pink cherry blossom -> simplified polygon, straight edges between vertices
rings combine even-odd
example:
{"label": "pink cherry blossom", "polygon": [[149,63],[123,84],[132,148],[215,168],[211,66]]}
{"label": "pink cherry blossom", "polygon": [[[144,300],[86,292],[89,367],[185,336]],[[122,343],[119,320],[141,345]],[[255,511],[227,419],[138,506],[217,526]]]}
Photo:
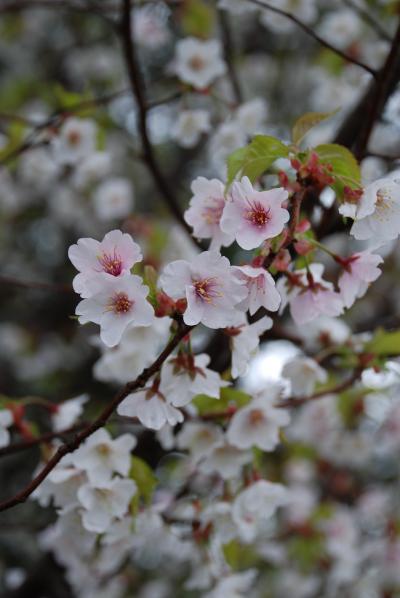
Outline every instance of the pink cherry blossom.
{"label": "pink cherry blossom", "polygon": [[384,261],[380,255],[369,253],[371,252],[367,250],[355,254],[346,260],[343,260],[344,264],[344,270],[339,279],[338,284],[340,289],[340,293],[344,304],[347,308],[351,307],[355,300],[363,296],[367,290],[369,283],[373,282],[381,275],[381,271],[377,266]]}
{"label": "pink cherry blossom", "polygon": [[77,244],[70,246],[68,253],[69,259],[80,273],[74,278],[73,283],[74,290],[84,298],[90,297],[89,285],[91,280],[99,275],[111,277],[118,277],[130,272],[130,270],[134,264],[142,260],[142,256],[139,245],[135,243],[129,234],[123,233],[119,230],[113,230],[106,234],[104,238],[101,242],[90,238],[82,238],[78,240]]}
{"label": "pink cherry blossom", "polygon": [[200,322],[210,328],[223,328],[232,324],[237,316],[236,305],[245,298],[247,292],[246,288],[236,277],[228,259],[215,251],[207,251],[198,255],[190,262],[183,260],[174,261],[167,266],[160,278],[160,284],[164,291],[173,298],[177,299],[185,297],[187,301],[187,308],[183,316],[184,322],[189,325],[196,325]]}
{"label": "pink cherry blossom", "polygon": [[221,228],[225,233],[234,235],[237,242],[243,249],[251,250],[260,246],[266,239],[270,239],[280,234],[289,218],[289,212],[282,207],[282,203],[288,199],[288,192],[282,188],[278,188],[267,191],[256,191],[247,177],[243,177],[241,182],[235,182],[232,186],[231,195],[226,204],[221,220]]}
{"label": "pink cherry blossom", "polygon": [[109,347],[117,345],[121,339],[123,333],[128,326],[148,326],[152,324],[155,318],[153,309],[146,299],[149,291],[148,287],[143,284],[140,277],[128,275],[129,276],[115,277],[93,278],[89,284],[90,297],[82,300],[76,307],[76,313],[81,324],[92,322],[100,325],[100,339]]}
{"label": "pink cherry blossom", "polygon": [[245,266],[241,267],[234,267],[235,272],[239,279],[245,282],[248,293],[247,297],[236,307],[248,311],[252,316],[261,307],[271,311],[277,311],[281,302],[281,298],[275,286],[275,282],[271,274],[264,269],[250,266]]}
{"label": "pink cherry blossom", "polygon": [[289,302],[292,317],[297,325],[302,325],[307,323],[322,315],[333,317],[337,316],[343,313],[344,305],[340,294],[334,291],[332,283],[322,279],[324,267],[322,264],[316,263],[310,265],[308,270],[304,269],[293,272],[290,276],[290,280],[280,279],[278,286],[282,299],[281,311]]}
{"label": "pink cherry blossom", "polygon": [[193,232],[194,236],[200,239],[211,239],[210,249],[219,250],[221,246],[227,246],[234,242],[234,235],[223,232],[220,227],[220,221],[226,202],[224,194],[225,189],[223,183],[217,179],[213,179],[209,180],[203,177],[199,177],[192,182],[191,189],[194,195],[191,199],[189,208],[185,213],[184,217],[187,223],[193,227]]}

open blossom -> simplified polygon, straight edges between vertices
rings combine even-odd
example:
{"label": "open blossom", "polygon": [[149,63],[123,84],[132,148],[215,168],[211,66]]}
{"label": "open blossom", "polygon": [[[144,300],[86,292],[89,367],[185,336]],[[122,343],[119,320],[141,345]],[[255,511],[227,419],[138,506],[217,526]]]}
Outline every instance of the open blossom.
{"label": "open blossom", "polygon": [[168,402],[166,398],[155,387],[128,395],[118,407],[117,410],[118,414],[127,417],[137,417],[144,427],[156,430],[159,430],[167,423],[173,426],[183,421],[183,414]]}
{"label": "open blossom", "polygon": [[206,251],[198,255],[190,262],[183,260],[174,261],[167,266],[160,278],[160,284],[164,291],[174,299],[187,298],[187,308],[183,316],[184,322],[189,325],[195,325],[201,323],[210,328],[223,328],[230,325],[234,320],[237,314],[236,305],[246,296],[246,289],[235,276],[228,259],[215,251]]}
{"label": "open blossom", "polygon": [[196,238],[203,239],[211,239],[210,249],[219,250],[221,246],[228,246],[234,242],[234,235],[223,232],[220,227],[220,222],[226,201],[224,195],[225,191],[223,183],[217,179],[213,179],[209,180],[203,177],[198,177],[192,182],[191,189],[194,194],[190,201],[190,205],[184,215],[185,220],[189,225],[193,227],[193,234]]}
{"label": "open blossom", "polygon": [[155,318],[153,309],[146,299],[149,291],[148,287],[143,284],[140,277],[132,275],[118,277],[110,277],[99,279],[93,279],[90,283],[90,298],[83,299],[76,307],[76,313],[81,324],[92,322],[100,325],[100,339],[109,347],[117,345],[121,339],[123,333],[128,326],[150,326]]}
{"label": "open blossom", "polygon": [[84,298],[90,297],[89,283],[93,278],[98,277],[99,274],[109,276],[118,277],[123,275],[129,273],[133,265],[142,260],[142,256],[139,245],[137,245],[129,234],[124,234],[119,230],[113,230],[106,234],[104,238],[101,242],[90,238],[82,238],[78,240],[77,244],[70,246],[68,253],[69,259],[80,273],[73,279],[73,289]]}
{"label": "open blossom", "polygon": [[282,372],[282,376],[289,379],[291,383],[291,394],[296,397],[309,396],[313,393],[316,382],[324,383],[327,379],[327,372],[314,360],[305,356],[297,356],[285,363]]}
{"label": "open blossom", "polygon": [[93,206],[97,216],[100,221],[105,221],[121,219],[129,215],[133,208],[134,204],[134,192],[131,182],[127,179],[120,177],[105,180],[95,191],[93,199]]}
{"label": "open blossom", "polygon": [[177,121],[173,126],[171,132],[171,137],[181,146],[185,148],[190,148],[195,146],[200,140],[202,134],[207,132],[211,129],[210,114],[205,110],[196,109],[198,110],[184,110],[179,113]]}
{"label": "open blossom", "polygon": [[227,439],[232,445],[241,449],[249,449],[254,446],[266,451],[272,451],[280,443],[279,434],[280,428],[289,424],[290,418],[289,413],[284,409],[276,408],[274,405],[280,395],[282,389],[280,384],[273,384],[270,388],[257,394],[251,402],[241,409],[236,412],[231,421],[227,433]]}
{"label": "open blossom", "polygon": [[374,282],[380,275],[381,271],[377,266],[384,261],[380,255],[372,254],[367,250],[353,255],[345,261],[344,269],[339,278],[338,284],[344,305],[349,309],[356,299],[362,297],[366,292],[370,283]]}
{"label": "open blossom", "polygon": [[53,155],[57,163],[66,164],[75,164],[86,158],[95,151],[96,145],[96,125],[93,120],[71,117],[65,121],[60,128],[59,133],[52,142]]}
{"label": "open blossom", "polygon": [[136,444],[136,438],[131,434],[124,434],[113,440],[106,429],[102,428],[94,433],[86,440],[84,444],[75,451],[72,456],[72,461],[75,466],[86,471],[90,483],[94,485],[100,485],[109,480],[114,472],[118,473],[123,476],[127,475],[129,471],[131,463],[131,452]]}
{"label": "open blossom", "polygon": [[244,375],[247,371],[248,366],[251,359],[258,349],[261,335],[272,327],[273,321],[267,316],[265,316],[252,324],[248,324],[245,318],[240,324],[233,327],[228,332],[231,337],[232,363],[231,374],[233,378]]}
{"label": "open blossom", "polygon": [[176,407],[182,407],[186,405],[198,394],[203,394],[218,399],[220,395],[220,389],[224,387],[229,386],[229,382],[222,380],[219,374],[207,367],[210,361],[210,357],[206,354],[202,354],[194,356],[183,353],[181,353],[174,357],[170,357],[164,364],[161,371],[161,376],[160,391],[169,398],[170,403]]}
{"label": "open blossom", "polygon": [[83,412],[83,406],[88,400],[90,396],[84,394],[69,400],[67,400],[55,406],[55,411],[51,416],[53,429],[57,431],[65,429],[73,425]]}
{"label": "open blossom", "polygon": [[243,249],[251,250],[260,246],[265,240],[270,239],[280,234],[289,218],[289,212],[282,207],[282,203],[288,199],[288,192],[282,188],[273,189],[268,191],[256,191],[247,177],[243,177],[241,182],[235,182],[232,186],[231,193],[226,204],[221,220],[221,229],[228,234],[234,234],[237,242]]}
{"label": "open blossom", "polygon": [[248,569],[248,570],[236,573],[232,573],[223,578],[219,579],[216,586],[209,592],[204,595],[204,598],[224,598],[229,596],[229,598],[245,598],[250,595],[251,588],[257,575],[257,571],[254,569]]}
{"label": "open blossom", "polygon": [[193,37],[189,37],[179,41],[176,46],[176,53],[173,68],[175,73],[183,82],[188,83],[197,89],[205,89],[217,78],[226,73],[226,66],[221,56],[221,46],[218,40],[213,40],[203,41]]}
{"label": "open blossom", "polygon": [[206,474],[210,474],[217,473],[225,480],[236,478],[239,476],[243,466],[251,462],[253,458],[252,452],[250,451],[241,450],[227,443],[224,443],[215,447],[199,465],[199,470]]}
{"label": "open blossom", "polygon": [[247,297],[238,305],[238,309],[248,310],[250,315],[254,315],[259,308],[263,307],[268,310],[273,311],[277,311],[281,302],[281,297],[275,286],[275,282],[270,273],[263,268],[258,268],[250,266],[235,267],[234,270],[239,279],[245,282],[248,293]]}
{"label": "open blossom", "polygon": [[268,110],[266,101],[262,98],[255,98],[239,106],[235,114],[235,118],[241,126],[244,131],[249,135],[253,135],[261,132],[263,123],[267,116]]}
{"label": "open blossom", "polygon": [[234,501],[232,509],[232,513],[233,519],[238,528],[239,536],[246,542],[252,542],[261,530],[260,526],[273,516],[279,506],[285,505],[288,501],[288,491],[283,485],[274,483],[264,480],[259,480],[241,492]]}
{"label": "open blossom", "polygon": [[[288,12],[304,23],[311,24],[316,20],[318,13],[315,0],[272,0],[271,5],[276,8]],[[262,24],[278,34],[290,34],[295,26],[294,22],[283,15],[278,14],[271,11],[262,10],[260,14],[260,21]]]}
{"label": "open blossom", "polygon": [[364,192],[357,205],[355,220],[350,232],[357,240],[363,240],[372,239],[377,242],[385,242],[397,238],[400,232],[400,181],[389,178],[383,178],[372,183],[365,188]]}
{"label": "open blossom", "polygon": [[9,409],[0,409],[0,447],[7,446],[9,443],[10,435],[8,429],[13,423],[13,415]]}
{"label": "open blossom", "polygon": [[212,423],[200,422],[187,422],[177,436],[177,447],[180,449],[185,449],[189,450],[193,459],[196,462],[209,455],[215,448],[220,446],[223,442],[224,435],[220,427]]}
{"label": "open blossom", "polygon": [[341,314],[344,308],[341,296],[333,290],[333,284],[322,279],[322,275],[325,267],[317,262],[310,265],[308,270],[304,269],[296,271],[291,274],[291,280],[287,281],[282,278],[278,281],[278,289],[282,298],[281,311],[289,302],[292,317],[297,325],[303,325],[315,319],[320,315],[324,315],[333,317]]}
{"label": "open blossom", "polygon": [[127,513],[130,501],[137,491],[136,483],[130,479],[115,478],[97,486],[93,486],[90,484],[85,484],[79,488],[77,494],[79,502],[84,508],[82,515],[82,524],[86,530],[99,533],[105,532],[110,526],[114,519],[120,519]]}

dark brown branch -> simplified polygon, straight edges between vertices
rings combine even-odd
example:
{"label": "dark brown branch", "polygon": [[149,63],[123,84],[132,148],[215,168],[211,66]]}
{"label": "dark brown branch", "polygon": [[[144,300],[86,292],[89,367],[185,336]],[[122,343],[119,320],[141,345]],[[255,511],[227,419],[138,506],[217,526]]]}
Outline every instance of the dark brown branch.
{"label": "dark brown branch", "polygon": [[224,58],[227,66],[229,79],[231,84],[233,95],[236,103],[240,105],[243,101],[243,97],[237,73],[235,68],[233,56],[234,56],[234,50],[232,36],[230,27],[229,18],[225,10],[221,9],[218,11],[219,23],[221,31],[221,35],[223,44]]}
{"label": "dark brown branch", "polygon": [[83,422],[80,423],[63,430],[45,433],[30,440],[16,442],[4,447],[0,448],[0,457],[13,454],[24,451],[35,446],[49,442],[55,439],[64,439],[68,435],[77,432],[88,425]]}
{"label": "dark brown branch", "polygon": [[331,44],[326,40],[317,34],[312,27],[309,26],[292,14],[260,0],[247,0],[250,2],[259,6],[264,9],[269,10],[290,20],[303,30],[306,33],[320,44],[333,52],[348,62],[355,64],[369,73],[375,78],[377,74],[375,69],[351,56],[346,53],[339,48]]}
{"label": "dark brown branch", "polygon": [[103,427],[121,402],[131,393],[145,386],[146,382],[155,374],[159,371],[164,362],[179,344],[184,337],[191,331],[193,327],[181,324],[177,333],[169,342],[161,353],[151,366],[147,368],[133,381],[127,383],[114,397],[107,406],[94,421],[80,432],[71,440],[62,444],[48,462],[29,484],[22,490],[12,497],[0,503],[0,512],[11,508],[26,501],[27,499],[57,465],[65,455],[75,451],[82,443],[86,439],[99,429]]}
{"label": "dark brown branch", "polygon": [[0,289],[3,285],[6,286],[12,286],[22,288],[60,293],[66,293],[70,294],[74,293],[73,288],[69,285],[61,283],[38,282],[36,281],[25,281],[13,278],[13,277],[2,275],[0,273]]}
{"label": "dark brown branch", "polygon": [[320,399],[330,394],[337,394],[342,392],[352,387],[355,382],[360,378],[362,372],[362,368],[356,368],[351,376],[345,380],[330,388],[325,389],[318,391],[310,396],[299,397],[295,398],[289,398],[281,402],[276,404],[275,407],[284,408],[298,407],[306,403]]}
{"label": "dark brown branch", "polygon": [[392,77],[400,58],[400,21],[399,21],[396,33],[389,53],[383,66],[378,75],[373,93],[371,93],[366,111],[364,115],[365,122],[357,139],[355,144],[354,151],[356,157],[361,160],[365,155],[370,137],[375,124],[383,110],[392,88]]}
{"label": "dark brown branch", "polygon": [[164,201],[175,218],[197,246],[202,248],[192,236],[192,232],[191,228],[184,219],[174,194],[161,171],[153,150],[149,135],[147,118],[148,112],[148,107],[146,103],[144,83],[140,72],[140,68],[137,59],[133,37],[133,31],[131,13],[131,0],[122,0],[122,10],[120,30],[127,71],[133,94],[136,100],[138,111],[138,124],[142,145],[142,150],[144,161],[150,172],[157,188]]}

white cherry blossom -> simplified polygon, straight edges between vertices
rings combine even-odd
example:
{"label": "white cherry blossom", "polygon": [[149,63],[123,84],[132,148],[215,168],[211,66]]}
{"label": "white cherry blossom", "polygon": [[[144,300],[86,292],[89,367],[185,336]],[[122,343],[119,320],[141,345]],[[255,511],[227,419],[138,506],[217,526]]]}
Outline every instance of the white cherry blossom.
{"label": "white cherry blossom", "polygon": [[226,66],[221,56],[221,46],[218,40],[211,40],[203,41],[193,37],[189,37],[179,41],[176,46],[175,57],[173,67],[174,71],[181,81],[188,83],[197,89],[205,89],[219,77],[225,74],[226,70]]}
{"label": "white cherry blossom", "polygon": [[55,161],[61,164],[75,164],[86,158],[96,150],[96,138],[97,128],[94,121],[87,119],[82,119],[75,117],[69,117],[60,128],[58,135],[52,141],[52,150]]}
{"label": "white cherry blossom", "polygon": [[83,412],[83,406],[89,399],[88,394],[84,394],[61,403],[55,406],[55,410],[51,417],[53,429],[57,431],[65,429],[73,425]]}
{"label": "white cherry blossom", "polygon": [[250,451],[238,449],[237,447],[230,444],[225,443],[214,448],[199,465],[199,470],[206,474],[218,473],[222,479],[227,480],[237,478],[240,474],[243,466],[251,462],[253,458],[252,452]]}
{"label": "white cherry blossom", "polygon": [[120,519],[126,515],[130,501],[137,491],[135,481],[128,479],[115,478],[97,486],[93,486],[90,484],[85,484],[79,488],[77,494],[79,502],[84,508],[82,515],[82,524],[86,530],[99,533],[105,532],[110,526],[114,519]]}
{"label": "white cherry blossom", "polygon": [[218,399],[220,395],[220,389],[224,387],[229,386],[229,382],[222,380],[219,374],[207,367],[210,361],[210,357],[205,353],[194,356],[180,352],[176,357],[170,357],[164,364],[161,371],[161,377],[160,390],[164,395],[168,397],[171,404],[176,407],[182,407],[188,404],[196,395],[203,394]]}
{"label": "white cherry blossom", "polygon": [[201,138],[201,135],[210,131],[211,128],[210,115],[206,110],[195,109],[197,110],[184,110],[179,113],[176,123],[173,126],[171,130],[171,137],[182,147],[187,148],[191,148],[197,145]]}
{"label": "white cherry blossom", "polygon": [[280,506],[287,504],[288,500],[288,491],[283,485],[270,482],[266,480],[259,480],[238,494],[233,503],[232,510],[232,514],[233,520],[237,526],[240,537],[243,541],[248,543],[253,541],[261,530],[261,526],[272,517]]}
{"label": "white cherry blossom", "polygon": [[338,284],[344,305],[348,308],[352,306],[356,299],[361,298],[366,292],[370,283],[374,282],[381,274],[381,270],[377,266],[384,261],[381,256],[366,250],[353,255],[345,261],[344,269],[338,280]]}
{"label": "white cherry blossom", "polygon": [[261,335],[272,327],[273,323],[272,319],[267,316],[265,316],[252,324],[248,324],[245,318],[239,318],[240,323],[228,331],[231,337],[232,363],[231,374],[233,379],[246,374],[250,360],[254,356],[258,349]]}
{"label": "white cherry blossom", "polygon": [[281,233],[285,224],[289,219],[289,212],[281,206],[288,199],[288,192],[282,188],[278,188],[267,191],[256,191],[247,177],[243,177],[241,181],[233,183],[230,195],[224,209],[221,220],[221,229],[228,234],[234,234],[236,240],[240,247],[248,250],[257,248],[266,240],[275,237]]}
{"label": "white cherry blossom", "polygon": [[119,344],[123,333],[128,326],[150,326],[154,320],[154,310],[146,299],[149,291],[148,287],[143,284],[139,276],[130,276],[115,277],[111,276],[100,280],[96,279],[91,280],[89,289],[90,297],[82,300],[75,309],[81,325],[91,321],[100,325],[100,338],[109,348]]}
{"label": "white cherry blossom", "polygon": [[198,177],[192,183],[191,188],[193,195],[190,201],[190,205],[184,215],[185,220],[193,229],[193,234],[196,238],[203,239],[211,239],[210,249],[215,250],[219,250],[221,246],[228,246],[234,242],[234,235],[225,233],[220,229],[220,221],[226,203],[225,196],[225,188],[223,183],[217,179],[213,179],[209,180],[203,177]]}
{"label": "white cherry blossom", "polygon": [[131,434],[124,434],[113,440],[105,428],[98,430],[87,439],[84,444],[75,451],[72,456],[72,463],[76,466],[86,471],[89,481],[93,485],[101,485],[109,480],[114,472],[124,476],[128,474],[131,464],[131,452],[136,445],[136,438]]}
{"label": "white cherry blossom", "polygon": [[282,389],[281,384],[275,384],[269,389],[257,394],[250,403],[236,412],[232,418],[227,433],[227,439],[232,445],[242,449],[249,449],[254,446],[266,451],[273,451],[280,441],[279,434],[280,428],[289,424],[290,418],[289,413],[284,409],[275,408],[275,405]]}
{"label": "white cherry blossom", "polygon": [[278,311],[281,301],[280,295],[276,288],[274,280],[270,273],[263,268],[248,266],[234,266],[235,272],[239,279],[244,281],[247,287],[248,295],[237,307],[245,311],[249,311],[250,315],[254,315],[261,306],[270,311]]}
{"label": "white cherry blossom", "polygon": [[236,305],[246,296],[246,289],[237,279],[227,258],[214,251],[207,251],[198,255],[190,262],[183,260],[174,261],[167,266],[160,278],[160,284],[164,291],[174,299],[187,298],[187,308],[182,317],[187,325],[195,325],[201,323],[210,328],[222,328],[230,325],[234,320],[237,314]]}
{"label": "white cherry blossom", "polygon": [[73,280],[73,284],[74,290],[84,298],[90,297],[91,292],[89,286],[92,279],[97,278],[99,274],[108,276],[117,277],[129,274],[132,266],[143,259],[139,245],[135,243],[130,235],[119,230],[112,230],[105,235],[102,241],[98,241],[90,238],[80,238],[77,243],[69,247],[68,254],[69,258],[79,273]]}
{"label": "white cherry blossom", "polygon": [[255,98],[239,106],[235,114],[235,117],[245,133],[249,135],[253,135],[257,133],[261,133],[263,128],[263,124],[265,121],[268,114],[268,109],[266,101],[262,98]]}
{"label": "white cherry blossom", "polygon": [[397,179],[387,178],[382,178],[372,183],[366,187],[362,196],[358,202],[354,222],[350,232],[357,240],[364,240],[373,239],[374,243],[383,243],[397,238],[400,233],[400,184]]}
{"label": "white cherry blossom", "polygon": [[97,216],[100,221],[106,221],[122,219],[130,214],[134,206],[134,191],[131,182],[127,179],[121,178],[109,178],[99,185],[94,194],[93,201],[93,207]]}
{"label": "white cherry blossom", "polygon": [[166,400],[166,398],[157,390],[153,389],[149,389],[128,395],[118,407],[117,410],[118,414],[127,417],[137,417],[144,427],[156,430],[159,430],[167,423],[173,426],[183,421],[183,414]]}
{"label": "white cherry blossom", "polygon": [[224,435],[220,427],[212,423],[192,422],[187,422],[177,436],[177,447],[181,449],[186,449],[190,450],[191,455],[195,462],[196,462],[209,455],[216,448],[220,446],[223,442]]}
{"label": "white cherry blossom", "polygon": [[314,359],[304,356],[297,356],[285,363],[282,372],[282,376],[290,380],[291,384],[291,394],[296,397],[309,396],[313,393],[316,382],[323,383],[327,381],[327,373]]}

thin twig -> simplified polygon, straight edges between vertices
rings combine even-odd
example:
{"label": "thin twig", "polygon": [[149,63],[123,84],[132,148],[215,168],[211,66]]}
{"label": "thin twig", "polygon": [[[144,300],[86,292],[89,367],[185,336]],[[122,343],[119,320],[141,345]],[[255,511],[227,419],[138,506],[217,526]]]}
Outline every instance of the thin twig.
{"label": "thin twig", "polygon": [[45,433],[29,440],[12,443],[7,446],[0,448],[0,457],[13,454],[24,451],[35,446],[49,442],[55,439],[64,439],[65,436],[76,432],[87,426],[87,423],[83,422],[80,423],[63,430]]}
{"label": "thin twig", "polygon": [[347,61],[356,65],[368,72],[374,77],[376,77],[377,73],[375,69],[351,56],[337,47],[332,45],[326,40],[317,34],[312,27],[309,26],[292,14],[269,4],[260,0],[247,0],[250,2],[265,9],[280,15],[290,20],[321,45],[327,48]]}
{"label": "thin twig", "polygon": [[219,23],[221,31],[221,35],[223,44],[224,58],[227,66],[229,79],[231,84],[233,95],[237,104],[241,104],[243,101],[243,97],[239,80],[234,63],[234,52],[232,36],[230,27],[229,18],[226,11],[219,8],[218,13]]}
{"label": "thin twig", "polygon": [[297,397],[289,398],[275,405],[275,407],[286,408],[298,407],[306,403],[320,399],[330,394],[338,394],[352,387],[355,382],[359,380],[362,372],[362,368],[356,368],[351,376],[345,380],[332,387],[321,390],[309,396]]}
{"label": "thin twig", "polygon": [[131,0],[122,0],[120,33],[123,47],[128,75],[133,94],[136,100],[138,111],[138,126],[143,148],[143,154],[144,160],[153,178],[154,182],[170,211],[182,227],[189,235],[192,241],[200,248],[203,247],[192,236],[191,229],[184,219],[179,206],[173,193],[160,169],[149,137],[147,117],[148,113],[148,107],[146,103],[144,84],[137,59],[133,37],[133,27],[131,15]]}
{"label": "thin twig", "polygon": [[143,388],[148,380],[159,371],[164,362],[179,344],[184,337],[191,331],[193,327],[181,324],[179,329],[175,336],[171,339],[164,349],[150,367],[146,368],[135,380],[127,383],[114,397],[107,406],[95,420],[81,431],[70,441],[63,443],[47,463],[42,469],[25,488],[12,497],[0,503],[0,512],[11,508],[26,501],[27,499],[57,465],[64,456],[74,451],[89,437],[95,432],[106,424],[108,420],[120,403],[130,394],[138,389]]}
{"label": "thin twig", "polygon": [[376,19],[371,15],[370,8],[366,9],[359,5],[353,0],[342,0],[344,5],[351,7],[361,18],[367,24],[373,29],[376,34],[384,40],[390,42],[392,41],[390,36]]}

